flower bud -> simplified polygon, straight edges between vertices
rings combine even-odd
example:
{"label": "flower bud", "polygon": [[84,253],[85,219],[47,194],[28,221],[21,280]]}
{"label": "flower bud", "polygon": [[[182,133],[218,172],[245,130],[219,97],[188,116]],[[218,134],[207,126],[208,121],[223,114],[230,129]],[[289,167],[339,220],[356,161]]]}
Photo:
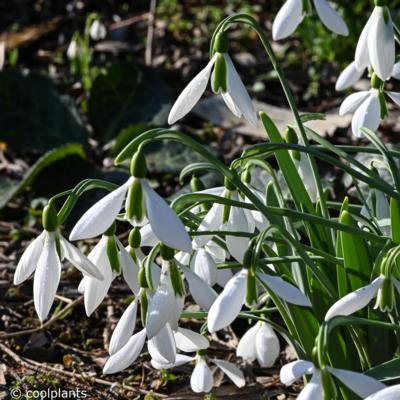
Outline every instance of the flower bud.
{"label": "flower bud", "polygon": [[57,212],[55,207],[52,201],[51,201],[44,207],[42,217],[42,224],[44,229],[49,232],[54,232],[58,227],[58,221]]}
{"label": "flower bud", "polygon": [[100,21],[96,19],[97,20],[94,20],[90,27],[89,33],[91,38],[96,41],[99,40],[104,39],[106,35],[106,29],[104,25]]}
{"label": "flower bud", "polygon": [[145,156],[144,156],[142,151],[139,148],[133,156],[131,160],[130,168],[130,172],[133,177],[140,178],[145,178],[147,173],[147,168]]}
{"label": "flower bud", "polygon": [[129,235],[128,239],[128,243],[130,247],[136,249],[140,247],[141,241],[141,235],[140,230],[138,227],[134,227],[136,228],[132,229]]}
{"label": "flower bud", "polygon": [[227,90],[227,67],[226,62],[224,57],[222,53],[217,53],[217,56],[215,62],[212,80],[212,89],[214,93],[221,93],[219,92],[225,93]]}
{"label": "flower bud", "polygon": [[196,192],[201,191],[205,189],[205,187],[203,183],[199,178],[194,175],[193,175],[191,180],[190,183],[190,187],[192,192]]}

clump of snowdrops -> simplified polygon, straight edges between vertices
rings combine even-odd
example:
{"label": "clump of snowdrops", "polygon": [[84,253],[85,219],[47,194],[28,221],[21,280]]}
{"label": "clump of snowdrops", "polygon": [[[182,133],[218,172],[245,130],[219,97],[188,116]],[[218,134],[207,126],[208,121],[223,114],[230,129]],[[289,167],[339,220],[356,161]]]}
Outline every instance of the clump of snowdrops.
{"label": "clump of snowdrops", "polygon": [[[98,180],[85,180],[71,190],[54,196],[43,211],[43,233],[28,246],[17,267],[14,282],[19,285],[33,274],[34,304],[41,322],[48,317],[57,291],[63,259],[67,260],[83,273],[79,291],[84,294],[84,304],[88,317],[101,304],[114,280],[121,276],[134,294],[134,299],[126,309],[115,328],[109,346],[109,357],[103,369],[104,374],[112,374],[130,367],[146,347],[155,369],[166,369],[189,363],[193,366],[190,382],[194,392],[210,392],[213,387],[212,366],[220,368],[237,387],[245,386],[245,377],[236,364],[209,355],[210,334],[223,330],[239,317],[249,321],[248,330],[240,340],[236,356],[265,368],[274,365],[280,353],[279,336],[292,347],[298,359],[282,367],[280,377],[283,384],[289,385],[303,376],[305,385],[298,399],[400,399],[400,387],[393,384],[400,375],[399,275],[400,255],[400,173],[398,167],[399,152],[390,150],[375,133],[380,123],[388,114],[385,95],[399,105],[400,94],[385,90],[388,79],[399,78],[399,66],[395,64],[395,41],[400,38],[385,1],[375,0],[375,6],[358,42],[354,61],[341,75],[337,83],[338,90],[350,89],[366,72],[371,80],[371,90],[349,95],[342,104],[341,113],[353,112],[352,133],[371,142],[369,146],[334,146],[303,123],[319,117],[313,114],[300,115],[287,82],[264,32],[256,20],[247,14],[232,15],[220,23],[211,40],[210,61],[182,92],[170,112],[169,123],[173,124],[190,112],[210,83],[214,93],[220,94],[232,113],[264,128],[266,139],[264,143],[247,147],[238,159],[227,166],[206,148],[185,134],[172,129],[155,129],[142,133],[124,148],[114,161],[118,165],[130,158],[130,178],[121,186]],[[296,123],[281,133],[267,114],[257,112],[229,54],[229,29],[241,23],[257,33],[275,69]],[[190,178],[192,191],[168,203],[155,192],[148,179],[144,149],[151,141],[177,140],[204,157],[204,162],[188,165],[181,173],[180,179]],[[317,161],[323,162],[350,175],[359,198],[334,202],[320,176]],[[310,1],[288,0],[279,12],[272,27],[275,40],[289,36],[305,16],[313,12]],[[82,215],[67,239],[61,233],[61,227],[82,194],[96,188],[110,192]],[[348,34],[345,22],[326,0],[314,0],[312,4],[324,25],[337,34]],[[224,183],[221,187],[205,188],[200,176],[209,171],[220,173]],[[100,238],[87,257],[72,242],[96,237]],[[197,332],[180,327],[182,317],[204,320],[202,328]],[[131,227],[127,243],[122,243],[115,234],[118,224]],[[370,153],[376,158],[370,165],[362,163],[354,156],[358,153]],[[201,310],[195,313],[185,310],[185,301],[189,295]],[[261,174],[268,177],[262,189],[254,183]],[[390,180],[380,178],[382,171],[389,171]],[[271,160],[277,160],[278,170],[270,165]]]}

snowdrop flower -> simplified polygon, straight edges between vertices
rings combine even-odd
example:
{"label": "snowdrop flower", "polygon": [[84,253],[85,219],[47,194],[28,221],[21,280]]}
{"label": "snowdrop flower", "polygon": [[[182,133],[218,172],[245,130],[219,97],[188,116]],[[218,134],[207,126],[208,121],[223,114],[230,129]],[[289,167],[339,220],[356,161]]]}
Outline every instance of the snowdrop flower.
{"label": "snowdrop flower", "polygon": [[214,47],[215,53],[205,68],[193,78],[180,95],[171,109],[168,119],[168,123],[172,124],[179,120],[189,113],[199,100],[203,94],[211,77],[211,85],[214,93],[221,93],[223,100],[232,113],[239,118],[243,117],[253,125],[258,127],[258,119],[250,97],[228,53],[228,40],[224,31],[217,34]]}
{"label": "snowdrop flower", "polygon": [[[273,24],[273,40],[280,40],[288,37],[294,32],[302,21],[306,10],[303,10],[304,1],[300,0],[287,0],[278,13]],[[340,35],[347,36],[348,34],[348,28],[342,17],[330,5],[327,0],[313,0],[314,6],[321,21],[330,31]]]}
{"label": "snowdrop flower", "polygon": [[125,206],[127,219],[133,220],[138,224],[142,224],[147,217],[153,233],[160,241],[173,248],[187,252],[191,252],[191,243],[190,238],[182,222],[179,218],[164,200],[153,190],[148,182],[145,178],[146,173],[145,158],[139,150],[132,158],[131,169],[132,176],[121,186],[113,191],[89,208],[76,224],[70,235],[70,240],[88,239],[103,233],[116,219],[122,207],[125,198],[126,196]]}
{"label": "snowdrop flower", "polygon": [[79,54],[81,50],[77,39],[75,38],[73,38],[69,44],[66,52],[68,60],[73,60],[78,57]]}
{"label": "snowdrop flower", "polygon": [[387,387],[369,396],[364,400],[395,400],[398,398],[400,391],[400,384],[398,384],[393,386]]}
{"label": "snowdrop flower", "polygon": [[251,362],[257,360],[261,367],[269,367],[273,366],[280,353],[280,345],[279,340],[272,328],[266,323],[262,321],[259,321],[246,332],[240,340],[236,352],[237,356]]}
{"label": "snowdrop flower", "polygon": [[[212,333],[222,329],[231,324],[236,318],[245,302],[247,289],[248,269],[242,269],[229,280],[224,289],[212,305],[209,311],[207,321],[209,333]],[[257,273],[258,278],[272,291],[279,297],[290,303],[305,306],[311,306],[310,301],[299,289],[277,276],[273,276],[261,273]]]}
{"label": "snowdrop flower", "polygon": [[384,388],[385,388],[385,385],[374,379],[361,373],[354,372],[347,370],[334,368],[327,366],[325,370],[321,370],[315,367],[312,362],[302,360],[298,360],[290,363],[282,367],[280,373],[280,379],[283,384],[290,386],[303,375],[313,375],[310,381],[299,394],[298,399],[305,400],[323,400],[323,394],[322,373],[328,373],[332,375],[353,392],[362,398],[363,398]]}
{"label": "snowdrop flower", "polygon": [[0,72],[3,69],[5,62],[6,49],[6,45],[5,41],[0,41]]}
{"label": "snowdrop flower", "polygon": [[93,40],[97,41],[105,38],[107,33],[106,28],[103,23],[102,23],[97,19],[92,22],[89,31],[90,36]]}
{"label": "snowdrop flower", "polygon": [[66,240],[59,232],[57,225],[57,215],[53,205],[47,205],[43,212],[43,222],[44,230],[27,248],[23,254],[17,266],[14,276],[14,285],[20,284],[30,277],[35,270],[33,289],[34,301],[35,308],[39,318],[41,321],[45,320],[51,308],[56,294],[60,279],[62,263],[65,258],[88,278],[98,282],[104,281],[104,276],[96,267],[81,251]]}
{"label": "snowdrop flower", "polygon": [[135,295],[139,294],[139,285],[138,278],[139,270],[138,259],[134,260],[124,247],[123,245],[115,235],[115,224],[113,224],[105,233],[90,253],[88,257],[104,275],[104,279],[99,281],[88,276],[85,276],[80,283],[78,290],[84,294],[84,303],[86,312],[89,317],[102,302],[107,294],[114,278],[122,273],[124,280]]}
{"label": "snowdrop flower", "polygon": [[364,70],[369,65],[371,65],[378,77],[383,81],[387,80],[392,73],[395,62],[395,43],[394,34],[391,16],[389,9],[385,6],[375,6],[373,11],[361,34],[356,48],[355,57],[355,65],[358,71]]}
{"label": "snowdrop flower", "polygon": [[345,316],[350,315],[360,310],[365,307],[376,297],[377,297],[375,308],[379,307],[383,311],[391,311],[394,303],[394,287],[400,294],[400,282],[393,277],[388,278],[383,275],[381,275],[371,283],[352,292],[347,294],[332,305],[326,314],[325,319],[326,321],[336,316],[343,315]]}

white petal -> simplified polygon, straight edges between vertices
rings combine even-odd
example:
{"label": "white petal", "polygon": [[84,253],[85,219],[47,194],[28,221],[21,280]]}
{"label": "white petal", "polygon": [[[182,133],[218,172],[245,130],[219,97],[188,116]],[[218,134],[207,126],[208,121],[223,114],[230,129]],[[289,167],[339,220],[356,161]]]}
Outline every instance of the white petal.
{"label": "white petal", "polygon": [[400,62],[398,62],[394,65],[391,76],[396,79],[399,80],[400,80]]}
{"label": "white petal", "polygon": [[259,328],[258,322],[254,326],[247,330],[240,340],[236,351],[236,355],[243,358],[243,359],[251,362],[257,359],[256,344],[256,338]]}
{"label": "white petal", "polygon": [[226,93],[221,93],[223,99],[225,103],[229,109],[236,117],[240,118],[242,117],[242,113],[241,111],[235,103],[230,94],[228,93],[230,92],[224,92]]}
{"label": "white petal", "polygon": [[235,365],[231,363],[224,360],[212,359],[211,361],[219,367],[232,381],[238,388],[245,386],[245,380],[242,371]]}
{"label": "white petal", "polygon": [[96,265],[103,275],[104,279],[101,281],[89,277],[85,283],[84,292],[84,302],[86,313],[89,317],[93,312],[101,303],[107,294],[113,279],[113,273],[106,253],[107,237],[104,235],[88,256],[91,261]]}
{"label": "white petal", "polygon": [[400,384],[392,386],[379,391],[379,392],[373,394],[366,398],[365,400],[395,400],[398,398],[400,391]]}
{"label": "white petal", "polygon": [[[214,203],[198,227],[198,231],[215,231],[220,227],[222,223],[223,211],[224,207],[222,204]],[[195,236],[194,241],[193,239],[194,245],[200,248],[206,245],[213,237],[209,235],[202,235],[200,236]]]}
{"label": "white petal", "polygon": [[109,357],[103,369],[103,374],[112,374],[121,371],[126,368],[134,362],[139,356],[143,348],[145,342],[146,336],[146,329],[144,329],[132,336],[126,344],[116,353]]}
{"label": "white petal", "polygon": [[92,262],[76,247],[70,243],[64,238],[60,237],[62,246],[64,253],[64,257],[80,271],[84,274],[95,279],[102,280],[104,279],[102,274]]}
{"label": "white petal", "polygon": [[[392,21],[388,7],[375,7],[376,13],[374,20],[374,24],[371,26],[368,38],[368,47],[370,62],[377,76],[384,81],[390,78],[395,62],[395,42]],[[385,20],[385,14],[387,17],[387,23]]]}
{"label": "white petal", "polygon": [[89,278],[88,276],[84,276],[80,282],[77,289],[78,293],[83,294],[84,294],[85,286],[87,282],[87,281]]}
{"label": "white petal", "polygon": [[167,369],[177,367],[185,364],[194,360],[195,358],[196,357],[179,354],[176,355],[175,363],[166,363],[168,364],[158,363],[152,359],[151,361],[151,365],[156,369]]}
{"label": "white petal", "polygon": [[278,276],[274,276],[261,273],[258,273],[259,278],[265,283],[272,292],[279,297],[289,303],[307,307],[311,307],[311,304],[308,298],[297,288],[291,284],[287,282]]}
{"label": "white petal", "polygon": [[217,277],[217,268],[215,263],[212,257],[207,251],[203,249],[198,249],[195,253],[191,261],[191,269],[203,280],[209,285],[212,286],[216,283]]}
{"label": "white petal", "polygon": [[176,359],[176,349],[174,336],[170,327],[167,323],[160,331],[160,332],[147,342],[148,349],[150,356],[154,359],[156,363],[161,364],[174,364]]}
{"label": "white petal", "polygon": [[315,371],[310,381],[301,392],[297,398],[297,400],[323,400],[323,389],[322,384],[321,375],[319,371]]}
{"label": "white petal", "polygon": [[226,254],[225,250],[216,243],[212,241],[209,241],[205,246],[205,248],[210,255],[211,255],[215,262],[224,262],[226,258]]}
{"label": "white petal", "polygon": [[340,14],[330,6],[327,0],[314,0],[314,5],[316,9],[318,15],[324,25],[331,31],[335,33],[340,35],[347,36],[349,32],[346,24]]}
{"label": "white petal", "polygon": [[182,328],[178,328],[174,335],[177,348],[184,352],[195,352],[209,347],[209,343],[207,339],[202,335],[191,330]]}
{"label": "white petal", "polygon": [[198,276],[186,267],[181,267],[189,286],[189,290],[195,302],[204,310],[208,311],[218,296],[214,289],[213,289],[205,282]]}
{"label": "white petal", "polygon": [[363,374],[347,370],[339,369],[328,367],[329,372],[342,382],[346,386],[353,392],[362,398],[364,398],[380,390],[385,388],[385,385],[373,378]]}
{"label": "white petal", "polygon": [[192,373],[190,381],[192,390],[197,393],[208,392],[212,391],[213,383],[213,375],[211,371],[203,357],[199,357],[196,363],[196,365]]}
{"label": "white petal", "polygon": [[358,70],[356,66],[356,63],[354,61],[348,65],[342,72],[339,76],[335,86],[335,90],[338,91],[342,91],[347,89],[355,85],[359,80],[363,74],[365,70],[365,69]]}
{"label": "white petal", "polygon": [[358,41],[355,53],[355,63],[358,70],[363,70],[369,66],[370,62],[370,58],[368,48],[369,35],[371,27],[376,22],[374,22],[376,14],[376,6],[373,12],[367,22],[363,29]]}
{"label": "white petal", "polygon": [[305,154],[301,154],[299,162],[297,160],[299,174],[309,194],[309,195],[313,202],[316,202],[318,194],[318,192],[315,181],[313,176],[311,163],[309,158]]}
{"label": "white petal", "polygon": [[258,121],[257,114],[255,110],[251,99],[246,88],[243,83],[234,66],[233,62],[228,54],[224,54],[225,62],[226,60],[228,79],[227,86],[227,90],[231,98],[233,103],[236,107],[243,115],[246,120],[256,127],[258,126]]}
{"label": "white petal", "polygon": [[325,321],[339,315],[347,316],[352,314],[368,305],[371,300],[376,296],[377,292],[381,285],[384,279],[383,277],[377,277],[372,283],[346,295],[333,304],[327,312],[325,317]]}
{"label": "white petal", "polygon": [[35,309],[41,322],[45,320],[50,310],[54,300],[60,280],[61,268],[61,262],[56,249],[56,240],[54,232],[47,234],[44,239],[44,246],[38,262],[34,277],[33,292]]}
{"label": "white petal", "polygon": [[388,91],[384,92],[389,96],[396,105],[400,107],[400,93],[396,92]]}
{"label": "white petal", "polygon": [[191,240],[181,220],[169,206],[150,186],[146,180],[142,180],[142,184],[145,194],[147,214],[152,230],[159,240],[168,246],[175,249],[190,253],[192,250]]}
{"label": "white petal", "polygon": [[314,365],[311,362],[303,360],[298,360],[293,362],[292,362],[283,366],[280,371],[280,379],[283,384],[288,386],[293,384],[297,380],[304,375],[313,373],[314,369]]}
{"label": "white petal", "polygon": [[257,324],[259,329],[256,338],[255,347],[256,349],[257,359],[261,367],[272,367],[279,356],[280,352],[280,345],[279,340],[277,336],[273,330],[267,323],[262,322]]}
{"label": "white petal", "polygon": [[371,131],[375,132],[379,126],[380,122],[380,105],[377,90],[372,90],[370,96],[362,103],[353,116],[352,121],[352,130],[353,134],[357,137],[362,137],[362,133],[361,128],[365,127],[370,129]]}
{"label": "white petal", "polygon": [[226,327],[233,322],[241,310],[245,300],[246,292],[248,270],[243,269],[234,276],[227,284],[222,292],[217,298],[210,308],[207,319],[208,329],[210,334]]}
{"label": "white petal", "polygon": [[121,209],[123,201],[132,179],[131,177],[127,182],[117,189],[113,191],[96,203],[90,208],[87,210],[74,227],[69,237],[70,240],[75,240],[92,238],[103,233],[112,225]]}
{"label": "white petal", "polygon": [[140,229],[141,239],[141,247],[151,247],[155,246],[158,242],[157,238],[153,232],[150,224],[147,224]]}
{"label": "white petal", "polygon": [[17,266],[14,276],[14,285],[19,285],[31,276],[37,265],[41,254],[43,249],[45,234],[43,231],[38,237],[31,242],[25,250],[20,259]]}
{"label": "white petal", "polygon": [[109,354],[111,355],[117,352],[128,342],[134,331],[136,323],[137,307],[137,300],[135,299],[127,308],[124,312],[117,324],[112,334],[111,339],[109,345]]}
{"label": "white petal", "polygon": [[183,297],[179,296],[175,296],[174,306],[170,316],[168,322],[170,325],[172,330],[175,331],[178,329],[178,325],[184,306],[185,299],[183,295]]}
{"label": "white petal", "polygon": [[120,251],[120,260],[122,271],[123,276],[125,281],[134,294],[137,296],[139,292],[139,285],[138,281],[139,267],[134,261],[131,255],[127,251],[118,239],[117,244]]}
{"label": "white petal", "polygon": [[303,18],[302,0],[287,0],[278,13],[274,20],[273,25],[272,31],[274,40],[278,40],[283,39],[291,35],[296,29],[301,22]]}
{"label": "white petal", "polygon": [[148,338],[150,339],[159,333],[161,329],[165,326],[169,319],[175,303],[175,297],[169,275],[163,273],[161,276],[160,282],[150,303],[148,310],[147,323],[146,327]]}
{"label": "white petal", "polygon": [[232,270],[227,268],[222,268],[224,269],[218,269],[217,278],[217,284],[222,287],[224,287],[231,278],[232,278],[233,274]]}
{"label": "white petal", "polygon": [[204,69],[198,73],[186,87],[179,96],[172,108],[169,114],[168,121],[170,125],[174,123],[185,116],[194,107],[201,97],[205,90],[209,81],[211,72],[215,62],[217,54],[215,54]]}
{"label": "white petal", "polygon": [[344,115],[348,113],[353,113],[364,101],[369,95],[371,93],[368,91],[361,91],[352,94],[345,98],[340,107],[339,111],[339,115]]}

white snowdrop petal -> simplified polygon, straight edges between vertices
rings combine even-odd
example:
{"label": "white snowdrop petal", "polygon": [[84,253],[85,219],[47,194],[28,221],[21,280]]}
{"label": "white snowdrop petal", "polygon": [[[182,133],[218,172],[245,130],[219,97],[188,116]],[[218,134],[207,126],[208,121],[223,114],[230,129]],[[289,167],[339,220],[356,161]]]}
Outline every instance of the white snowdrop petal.
{"label": "white snowdrop petal", "polygon": [[320,19],[325,26],[331,31],[339,35],[347,36],[349,32],[346,24],[340,14],[335,10],[331,6],[326,0],[313,0],[315,8]]}
{"label": "white snowdrop petal", "polygon": [[87,281],[89,278],[88,276],[84,276],[80,282],[77,289],[78,293],[83,294],[84,294],[85,286],[87,282]]}
{"label": "white snowdrop petal", "polygon": [[[214,203],[200,224],[198,228],[198,232],[205,231],[215,231],[221,226],[222,222],[223,212],[224,206],[218,203]],[[196,247],[200,248],[204,246],[212,239],[212,235],[202,235],[198,236],[195,236],[193,242]]]}
{"label": "white snowdrop petal", "polygon": [[159,333],[150,339],[147,343],[149,353],[152,358],[159,364],[174,364],[176,359],[176,348],[174,336],[169,324],[166,324],[160,331]]}
{"label": "white snowdrop petal", "polygon": [[216,283],[217,279],[217,273],[218,273],[216,265],[213,259],[209,253],[204,249],[198,249],[192,258],[191,263],[191,269],[203,280],[209,285],[212,286]]}
{"label": "white snowdrop petal", "polygon": [[395,62],[395,42],[392,21],[388,7],[375,7],[376,13],[374,20],[374,24],[371,26],[368,38],[368,49],[371,64],[379,78],[384,81],[390,78]]}
{"label": "white snowdrop petal", "polygon": [[188,268],[182,266],[181,269],[184,274],[189,286],[189,290],[195,302],[204,310],[208,311],[218,296],[214,289],[213,289],[205,282],[198,276]]}
{"label": "white snowdrop petal", "polygon": [[161,277],[160,282],[149,305],[146,328],[148,337],[150,339],[159,333],[161,329],[165,326],[169,319],[173,309],[175,301],[175,296],[168,274],[162,274]]}
{"label": "white snowdrop petal", "polygon": [[338,91],[342,91],[347,89],[353,86],[359,81],[365,70],[365,69],[358,70],[356,66],[356,63],[354,61],[348,65],[341,73],[338,78],[335,86],[335,90]]}
{"label": "white snowdrop petal", "polygon": [[39,236],[32,241],[25,250],[21,257],[19,261],[15,272],[13,282],[15,286],[20,284],[30,277],[33,272],[37,266],[39,259],[43,249],[45,236],[45,232],[42,232]]}
{"label": "white snowdrop petal", "polygon": [[339,115],[344,115],[348,113],[352,113],[356,111],[357,109],[364,101],[369,96],[370,92],[368,91],[361,91],[352,94],[346,97],[342,103],[339,110]]}
{"label": "white snowdrop petal", "polygon": [[399,294],[400,294],[400,283],[396,278],[392,277],[391,276],[391,281],[394,286]]}
{"label": "white snowdrop petal", "polygon": [[353,392],[362,398],[364,398],[380,390],[385,388],[386,386],[377,380],[364,374],[342,369],[338,369],[330,367],[327,367],[328,371],[343,383],[347,387]]}
{"label": "white snowdrop petal", "polygon": [[318,192],[313,174],[311,164],[309,157],[305,154],[301,154],[300,159],[297,163],[298,167],[298,171],[301,178],[302,179],[312,201],[315,202],[317,201]]}
{"label": "white snowdrop petal", "polygon": [[155,246],[158,242],[159,241],[155,234],[153,232],[150,224],[148,224],[143,226],[140,230],[141,238],[141,247],[151,247]]}
{"label": "white snowdrop petal", "polygon": [[103,369],[103,374],[112,374],[123,370],[132,364],[139,356],[143,348],[145,342],[146,336],[146,329],[144,329],[132,336],[126,344],[116,353],[110,356],[105,365]]}
{"label": "white snowdrop petal", "polygon": [[255,110],[251,99],[248,92],[235,68],[233,62],[228,54],[224,54],[224,58],[226,62],[227,68],[228,79],[227,80],[227,90],[231,99],[237,110],[239,110],[246,120],[256,127],[258,126],[258,121],[257,114]]}
{"label": "white snowdrop petal", "polygon": [[4,40],[3,40],[1,41],[0,42],[0,72],[3,69],[5,62],[6,44]]}
{"label": "white snowdrop petal", "polygon": [[170,325],[172,330],[175,331],[178,329],[179,320],[182,313],[184,307],[185,297],[183,296],[179,296],[175,296],[174,306],[169,319],[168,322]]}
{"label": "white snowdrop petal", "polygon": [[194,357],[181,354],[177,354],[176,356],[175,363],[166,363],[168,364],[159,363],[152,359],[151,364],[154,368],[159,370],[164,369],[168,369],[180,366],[192,361],[196,358]]}
{"label": "white snowdrop petal", "polygon": [[206,251],[211,255],[215,262],[224,262],[226,258],[226,253],[224,249],[216,243],[212,241],[209,241],[205,246]]}
{"label": "white snowdrop petal", "polygon": [[224,287],[231,278],[232,278],[233,274],[232,270],[228,268],[224,268],[222,269],[218,269],[217,276],[217,282],[216,282],[219,286]]}
{"label": "white snowdrop petal", "polygon": [[136,323],[137,307],[137,300],[135,299],[127,308],[122,315],[115,328],[112,334],[111,339],[109,345],[109,354],[111,355],[117,352],[128,342],[134,331]]}
{"label": "white snowdrop petal", "polygon": [[191,330],[183,328],[178,328],[177,332],[174,333],[175,340],[176,344],[176,347],[180,350],[184,352],[195,352],[209,347],[209,341],[202,335]]}
{"label": "white snowdrop petal", "polygon": [[376,10],[376,6],[375,8],[363,29],[360,36],[356,47],[355,56],[355,62],[357,70],[363,70],[369,66],[370,62],[370,58],[368,48],[369,35],[371,27],[375,22]]}
{"label": "white snowdrop petal", "polygon": [[362,133],[361,128],[365,127],[370,129],[371,131],[375,132],[379,126],[380,122],[380,106],[378,94],[374,91],[360,106],[356,111],[352,119],[352,130],[353,134],[357,137],[362,137]]}
{"label": "white snowdrop petal", "polygon": [[257,359],[261,367],[272,367],[279,356],[280,352],[280,345],[279,340],[277,336],[273,330],[267,323],[262,322],[257,324],[258,326],[258,331],[256,337],[255,346]]}
{"label": "white snowdrop petal", "polygon": [[366,400],[395,400],[397,399],[400,392],[400,384],[392,386],[391,386],[377,392],[364,399]]}
{"label": "white snowdrop petal", "polygon": [[136,297],[139,292],[139,283],[138,281],[139,267],[134,261],[132,257],[124,247],[121,242],[117,239],[117,245],[119,249],[120,261],[123,276],[125,281]]}
{"label": "white snowdrop petal", "polygon": [[228,93],[230,92],[224,92],[226,93],[221,93],[221,95],[225,103],[229,109],[236,117],[240,118],[242,117],[242,113],[241,111],[235,103],[230,94]]}
{"label": "white snowdrop petal", "polygon": [[217,54],[215,54],[204,69],[198,73],[186,87],[179,96],[172,108],[169,114],[168,118],[168,122],[170,125],[174,123],[185,116],[194,107],[201,97],[205,90],[209,81],[211,72],[215,62]]}
{"label": "white snowdrop petal", "polygon": [[278,13],[273,23],[272,32],[274,40],[280,40],[285,38],[291,35],[296,29],[303,19],[303,15],[302,0],[287,0]]}
{"label": "white snowdrop petal", "polygon": [[199,357],[196,363],[196,365],[192,373],[190,381],[192,390],[196,393],[200,393],[204,392],[207,393],[211,391],[213,386],[213,375],[211,371],[203,357]]}
{"label": "white snowdrop petal", "polygon": [[48,315],[54,300],[60,280],[61,270],[61,262],[56,249],[56,239],[54,233],[48,233],[45,238],[42,252],[39,258],[34,277],[33,291],[34,303],[36,311],[40,321],[44,321]]}
{"label": "white snowdrop petal", "polygon": [[245,300],[246,292],[248,270],[243,269],[234,276],[226,285],[224,289],[212,305],[209,311],[207,321],[209,333],[213,333],[226,327],[232,323],[240,312]]}
{"label": "white snowdrop petal", "polygon": [[396,105],[400,107],[400,93],[396,92],[389,91],[385,91],[385,92],[391,99]]}
{"label": "white snowdrop petal", "polygon": [[74,227],[69,237],[70,240],[88,239],[99,235],[103,233],[112,225],[121,209],[124,199],[132,178],[129,178],[127,182],[101,199],[86,211]]}
{"label": "white snowdrop petal", "polygon": [[257,356],[256,345],[256,339],[259,328],[258,324],[256,324],[246,331],[246,333],[242,337],[239,342],[236,351],[236,355],[243,358],[243,359],[251,362],[256,360]]}
{"label": "white snowdrop petal", "polygon": [[280,379],[283,384],[287,386],[293,384],[297,380],[304,375],[313,373],[314,369],[313,363],[303,360],[297,360],[283,366],[280,371]]}
{"label": "white snowdrop petal", "polygon": [[181,220],[165,201],[152,189],[146,180],[142,180],[142,185],[145,195],[147,215],[153,232],[158,239],[169,247],[190,253],[192,250],[191,240]]}
{"label": "white snowdrop petal", "polygon": [[315,371],[309,383],[306,384],[306,385],[297,398],[297,400],[323,400],[323,391],[321,375],[319,371]]}
{"label": "white snowdrop petal", "polygon": [[237,366],[232,363],[228,362],[224,360],[212,359],[211,361],[221,369],[231,380],[238,388],[245,386],[245,380],[244,376],[242,372]]}
{"label": "white snowdrop petal", "polygon": [[282,299],[289,303],[307,307],[311,307],[312,306],[309,300],[298,288],[282,279],[282,278],[278,276],[274,276],[262,273],[257,273],[257,275],[268,287],[276,295]]}
{"label": "white snowdrop petal", "polygon": [[399,80],[400,80],[400,62],[398,62],[394,64],[391,76],[396,79]]}
{"label": "white snowdrop petal", "polygon": [[76,247],[70,243],[64,238],[60,237],[61,241],[61,245],[63,249],[65,258],[80,271],[85,275],[95,279],[101,280],[105,279],[101,273],[93,263]]}
{"label": "white snowdrop petal", "polygon": [[325,321],[340,315],[345,316],[350,315],[363,308],[369,304],[372,299],[376,296],[377,292],[381,285],[384,279],[383,277],[377,277],[372,283],[346,295],[333,304],[327,312],[325,317]]}
{"label": "white snowdrop petal", "polygon": [[91,261],[96,265],[103,275],[104,279],[101,281],[88,277],[85,283],[84,290],[84,303],[87,316],[90,316],[101,303],[107,294],[113,279],[113,273],[106,253],[107,237],[104,235],[88,256]]}

